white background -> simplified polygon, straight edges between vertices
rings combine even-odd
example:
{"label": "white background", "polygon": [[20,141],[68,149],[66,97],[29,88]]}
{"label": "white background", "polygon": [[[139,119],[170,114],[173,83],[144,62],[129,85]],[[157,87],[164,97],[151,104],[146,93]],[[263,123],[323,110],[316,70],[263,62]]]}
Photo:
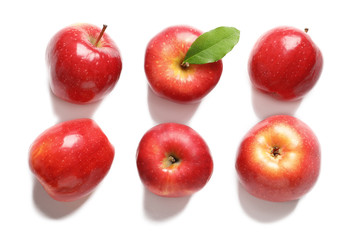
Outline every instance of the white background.
{"label": "white background", "polygon": [[[351,239],[350,229],[351,199],[350,195],[351,169],[350,149],[351,119],[350,111],[351,93],[350,58],[351,48],[350,13],[345,1],[233,1],[157,1],[153,0],[143,1],[87,1],[33,1],[3,1],[0,10],[1,25],[0,46],[0,93],[1,115],[0,134],[1,158],[0,239],[216,239],[321,239]],[[243,136],[254,124],[268,116],[281,113],[294,115],[309,125],[320,140],[322,152],[322,163],[321,174],[315,187],[299,201],[280,203],[272,203],[260,200],[248,195],[238,183],[234,167],[237,148]],[[191,105],[175,104],[157,97],[149,90],[143,67],[145,49],[149,40],[162,29],[176,24],[186,24],[205,31],[221,26],[234,26],[241,31],[240,43],[223,59],[224,69],[219,85],[199,104]],[[109,173],[93,194],[82,200],[70,203],[63,203],[52,200],[34,178],[28,167],[28,150],[32,142],[42,131],[59,122],[80,117],[89,117],[94,119],[104,131],[116,149],[115,159]],[[121,77],[114,90],[101,102],[85,106],[74,105],[61,101],[51,94],[48,84],[48,75],[45,63],[45,52],[48,41],[61,28],[77,22],[85,22],[97,25],[108,24],[107,33],[114,39],[121,51],[123,66]],[[156,196],[144,189],[137,173],[135,155],[140,138],[148,129],[157,124],[170,121],[187,124],[196,130],[207,142],[211,150],[214,162],[214,173],[205,188],[189,198],[169,199]],[[324,58],[324,69],[318,83],[302,101],[289,103],[276,101],[252,90],[247,73],[247,60],[254,43],[263,32],[280,25],[289,25],[302,29],[309,27],[309,34],[322,51]]]}

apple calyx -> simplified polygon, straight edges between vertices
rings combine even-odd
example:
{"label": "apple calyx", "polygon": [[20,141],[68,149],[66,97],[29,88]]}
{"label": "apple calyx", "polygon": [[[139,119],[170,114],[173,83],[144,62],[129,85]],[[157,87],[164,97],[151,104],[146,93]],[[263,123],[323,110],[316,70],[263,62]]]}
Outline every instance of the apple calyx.
{"label": "apple calyx", "polygon": [[272,157],[276,158],[277,157],[281,155],[281,151],[279,147],[278,146],[274,146],[271,150],[271,152],[270,152]]}
{"label": "apple calyx", "polygon": [[308,33],[309,29],[310,28],[304,28],[304,32],[307,33]]}
{"label": "apple calyx", "polygon": [[175,156],[171,154],[169,155],[165,158],[163,163],[164,165],[164,167],[165,169],[174,167],[178,165],[179,165],[180,161],[180,159]]}
{"label": "apple calyx", "polygon": [[108,26],[104,24],[102,29],[99,35],[94,44],[95,47],[101,47],[99,44],[100,41],[107,27]]}
{"label": "apple calyx", "polygon": [[169,160],[172,164],[177,162],[180,160],[174,157],[175,156],[170,155],[168,158]]}

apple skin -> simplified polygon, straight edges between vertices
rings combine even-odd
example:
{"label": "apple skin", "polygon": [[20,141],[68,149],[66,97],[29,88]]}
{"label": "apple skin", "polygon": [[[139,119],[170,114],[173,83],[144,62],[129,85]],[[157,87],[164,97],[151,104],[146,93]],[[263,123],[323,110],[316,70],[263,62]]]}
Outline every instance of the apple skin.
{"label": "apple skin", "polygon": [[137,166],[140,178],[146,188],[157,195],[165,197],[178,197],[189,196],[203,188],[209,180],[212,174],[213,168],[213,163],[209,148],[200,135],[194,130],[186,125],[174,123],[164,123],[156,126],[147,131],[140,141],[137,151]]}
{"label": "apple skin", "polygon": [[110,37],[104,33],[96,48],[94,44],[102,29],[90,24],[78,24],[64,28],[54,35],[47,47],[47,64],[49,68],[50,78],[50,86],[53,93],[58,97],[66,101],[77,104],[86,104],[99,101],[112,91],[120,76],[122,68],[122,63],[120,53],[116,45]]}
{"label": "apple skin", "polygon": [[277,202],[289,201],[299,199],[313,187],[319,177],[321,155],[319,143],[317,138],[309,127],[300,120],[294,117],[286,115],[276,115],[267,118],[256,125],[247,133],[240,145],[237,156],[236,165],[236,170],[241,184],[249,193],[258,198],[270,201]]}
{"label": "apple skin", "polygon": [[114,158],[114,148],[100,128],[92,119],[76,119],[57,124],[48,129],[38,136],[32,144],[29,153],[29,165],[31,170],[48,194],[54,199],[58,201],[73,201],[82,198],[92,192],[108,173]]}
{"label": "apple skin", "polygon": [[254,87],[280,100],[291,101],[298,100],[305,96],[314,86],[318,80],[321,74],[323,65],[323,58],[320,50],[307,33],[292,27],[283,26],[272,29],[259,38],[251,52],[248,63],[248,70],[251,81]]}
{"label": "apple skin", "polygon": [[217,85],[222,73],[223,65],[221,60],[213,63],[203,64],[192,64],[188,67],[182,67],[181,65],[190,46],[202,32],[189,26],[172,26],[164,30],[155,36],[149,43],[146,50],[145,59],[145,72],[151,89],[158,95],[169,100],[180,103],[193,103],[198,102],[203,98]]}

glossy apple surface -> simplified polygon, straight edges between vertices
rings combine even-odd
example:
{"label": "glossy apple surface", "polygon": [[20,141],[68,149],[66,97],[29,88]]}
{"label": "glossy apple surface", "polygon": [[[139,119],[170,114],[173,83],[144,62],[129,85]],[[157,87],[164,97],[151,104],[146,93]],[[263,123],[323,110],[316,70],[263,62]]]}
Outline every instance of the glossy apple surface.
{"label": "glossy apple surface", "polygon": [[239,180],[245,189],[252,195],[265,200],[277,202],[294,200],[298,199],[307,193],[314,185],[317,180],[320,170],[320,163],[321,155],[319,143],[317,138],[310,128],[300,120],[294,117],[286,115],[278,115],[267,118],[260,122],[250,130],[244,138],[239,148],[236,163],[236,168]]}
{"label": "glossy apple surface", "polygon": [[223,66],[221,60],[211,63],[198,65],[194,64],[187,66],[182,66],[182,63],[189,48],[196,38],[203,33],[189,26],[173,26],[164,30],[155,36],[149,43],[146,50],[145,59],[145,71],[150,87],[157,95],[176,102],[187,103],[198,102],[204,97],[215,87],[219,80],[222,72]]}
{"label": "glossy apple surface", "polygon": [[94,189],[103,179],[110,169],[114,156],[114,148],[100,128],[92,119],[77,119],[60,123],[48,129],[35,139],[31,146],[29,154],[29,164],[31,170],[49,195],[56,200],[61,201],[73,201],[81,198],[91,193]]}
{"label": "glossy apple surface", "polygon": [[298,29],[291,27],[279,27],[271,30],[264,34],[256,43],[249,58],[248,67],[249,76],[254,87],[280,100],[296,100],[300,99],[308,93],[314,86],[321,75],[323,63],[323,58],[320,50],[307,33]]}
{"label": "glossy apple surface", "polygon": [[122,69],[122,63],[119,50],[111,38],[105,32],[96,47],[95,43],[102,30],[94,25],[86,24],[79,24],[67,27],[59,31],[50,41],[47,48],[47,62],[49,67],[50,79],[50,86],[54,94],[60,98],[69,102],[80,104],[85,104],[98,101],[103,98],[112,91],[118,80]]}
{"label": "glossy apple surface", "polygon": [[154,127],[147,131],[140,141],[137,152],[137,166],[140,178],[147,189],[160,196],[169,197],[180,197],[190,195],[202,189],[209,180],[211,176],[213,168],[213,163],[209,148],[200,135],[191,128],[185,125],[173,123],[164,123]]}

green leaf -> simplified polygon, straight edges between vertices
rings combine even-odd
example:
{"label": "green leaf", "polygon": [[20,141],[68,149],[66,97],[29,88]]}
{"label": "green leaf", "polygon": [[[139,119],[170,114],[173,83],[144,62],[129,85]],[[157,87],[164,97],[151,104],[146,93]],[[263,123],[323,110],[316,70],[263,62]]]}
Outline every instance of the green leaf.
{"label": "green leaf", "polygon": [[234,46],[238,43],[240,35],[240,31],[233,27],[218,27],[218,28],[202,34],[195,40],[189,49],[183,61],[183,64],[187,63],[192,64],[203,64],[215,62],[223,58],[226,54],[232,50]]}

